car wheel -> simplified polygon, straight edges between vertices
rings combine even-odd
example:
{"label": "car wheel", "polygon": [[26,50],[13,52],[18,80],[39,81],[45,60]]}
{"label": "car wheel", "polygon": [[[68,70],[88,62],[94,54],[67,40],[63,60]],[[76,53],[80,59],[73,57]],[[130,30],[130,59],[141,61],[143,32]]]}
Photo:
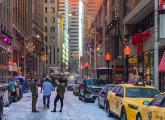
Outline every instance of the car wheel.
{"label": "car wheel", "polygon": [[138,112],[136,119],[137,120],[142,120],[141,114],[139,113]]}
{"label": "car wheel", "polygon": [[120,118],[120,120],[127,120],[127,115],[125,109],[126,108],[122,108]]}
{"label": "car wheel", "polygon": [[109,104],[107,101],[107,107],[106,112],[108,117],[111,117],[112,115]]}
{"label": "car wheel", "polygon": [[84,92],[83,98],[84,102],[87,102],[87,100],[85,96],[85,94]]}

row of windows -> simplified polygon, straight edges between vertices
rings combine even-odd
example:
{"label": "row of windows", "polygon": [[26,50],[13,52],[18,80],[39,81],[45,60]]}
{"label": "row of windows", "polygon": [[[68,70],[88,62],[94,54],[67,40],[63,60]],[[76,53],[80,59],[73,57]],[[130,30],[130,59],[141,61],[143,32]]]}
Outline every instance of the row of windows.
{"label": "row of windows", "polygon": [[50,27],[50,30],[48,30],[48,27],[45,27],[45,32],[55,32],[55,27]]}
{"label": "row of windows", "polygon": [[45,0],[45,3],[55,3],[55,0]]}
{"label": "row of windows", "polygon": [[[49,40],[53,42],[54,40],[55,42],[55,36],[51,36],[50,35]],[[49,41],[48,40],[48,36],[45,36],[45,42]]]}
{"label": "row of windows", "polygon": [[142,32],[152,27],[153,25],[154,27],[154,13],[153,12],[150,14],[138,23],[136,25],[136,31],[137,33]]}
{"label": "row of windows", "polygon": [[[56,62],[56,49],[54,45],[54,47],[52,46],[49,47],[49,51],[48,52],[48,47],[46,45],[46,54],[50,56],[47,58],[49,58],[46,62],[47,64],[49,59],[49,64],[55,64]],[[52,57],[52,53],[53,51],[53,55]],[[52,60],[53,57],[53,62]]]}
{"label": "row of windows", "polygon": [[55,17],[45,17],[45,23],[55,23]]}
{"label": "row of windows", "polygon": [[45,7],[45,13],[55,13],[55,8],[53,7]]}

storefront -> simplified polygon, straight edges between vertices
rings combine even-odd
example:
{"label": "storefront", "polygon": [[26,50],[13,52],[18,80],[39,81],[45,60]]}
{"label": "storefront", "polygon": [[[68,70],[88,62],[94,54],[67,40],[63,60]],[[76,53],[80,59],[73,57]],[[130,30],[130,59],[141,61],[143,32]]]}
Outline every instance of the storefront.
{"label": "storefront", "polygon": [[6,83],[8,79],[8,67],[7,63],[8,59],[8,54],[6,50],[0,45],[0,83]]}
{"label": "storefront", "polygon": [[[160,91],[164,92],[165,90],[165,72],[164,71],[160,71],[159,74],[159,85]],[[165,51],[165,47],[163,47],[159,49],[159,63],[160,63],[163,57],[163,55]],[[163,68],[165,67],[164,65]],[[160,66],[160,65],[159,64],[159,66]]]}
{"label": "storefront", "polygon": [[129,57],[129,77],[132,73],[131,71],[134,69],[136,69],[138,73],[137,73],[139,77],[139,81],[150,83],[152,84],[153,83],[154,75],[154,68],[153,70],[154,62],[154,51],[152,50],[144,52],[141,55],[141,56],[136,55]]}

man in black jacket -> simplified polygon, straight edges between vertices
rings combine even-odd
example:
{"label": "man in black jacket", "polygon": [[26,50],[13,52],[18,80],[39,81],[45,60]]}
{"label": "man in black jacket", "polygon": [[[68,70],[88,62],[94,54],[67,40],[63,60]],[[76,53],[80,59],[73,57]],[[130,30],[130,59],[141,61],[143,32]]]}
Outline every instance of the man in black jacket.
{"label": "man in black jacket", "polygon": [[32,112],[39,112],[36,108],[37,101],[38,97],[38,86],[37,79],[33,79],[32,82],[32,87],[31,85],[32,89]]}

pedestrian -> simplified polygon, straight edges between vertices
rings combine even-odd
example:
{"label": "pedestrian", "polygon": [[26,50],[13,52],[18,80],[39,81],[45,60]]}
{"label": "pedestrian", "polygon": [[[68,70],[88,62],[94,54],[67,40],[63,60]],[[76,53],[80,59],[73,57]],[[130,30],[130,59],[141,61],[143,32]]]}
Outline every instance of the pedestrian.
{"label": "pedestrian", "polygon": [[130,78],[128,82],[130,84],[137,84],[139,80],[139,76],[137,74],[137,70],[135,69],[133,69],[133,73]]}
{"label": "pedestrian", "polygon": [[151,84],[150,75],[148,74],[146,75],[145,84],[151,86]]}
{"label": "pedestrian", "polygon": [[57,91],[56,89],[57,93],[57,94],[54,101],[54,109],[50,112],[56,112],[56,108],[58,100],[60,100],[61,106],[60,111],[58,112],[62,112],[63,106],[63,102],[65,90],[65,84],[63,80],[61,79],[63,78],[60,78],[59,83],[57,86]]}
{"label": "pedestrian", "polygon": [[51,80],[53,80],[51,82],[53,87],[53,91],[55,91],[55,86],[56,88],[57,84],[54,77],[53,76]]}
{"label": "pedestrian", "polygon": [[33,79],[32,82],[32,86],[31,84],[32,90],[32,112],[39,112],[36,108],[37,101],[38,97],[38,86],[37,79]]}
{"label": "pedestrian", "polygon": [[[49,108],[50,100],[51,92],[53,89],[53,87],[50,80],[48,76],[47,77],[44,83],[43,84],[43,99],[44,109],[45,109],[47,105],[47,108]],[[47,104],[46,102],[47,99]]]}
{"label": "pedestrian", "polygon": [[42,93],[42,89],[45,78],[43,77],[40,81],[41,90],[40,93]]}

